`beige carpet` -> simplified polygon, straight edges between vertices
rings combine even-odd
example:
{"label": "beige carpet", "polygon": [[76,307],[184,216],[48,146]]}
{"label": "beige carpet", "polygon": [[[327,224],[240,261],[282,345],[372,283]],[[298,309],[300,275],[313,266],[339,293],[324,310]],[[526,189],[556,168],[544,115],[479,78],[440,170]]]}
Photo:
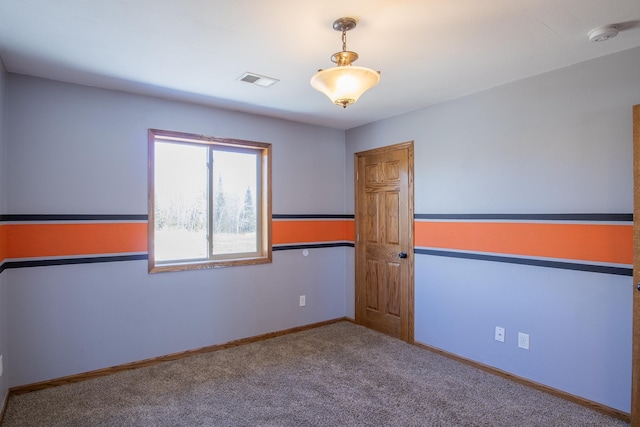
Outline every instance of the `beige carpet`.
{"label": "beige carpet", "polygon": [[550,395],[529,388],[347,322],[340,323],[238,347],[91,380],[11,397],[2,427],[57,426],[396,426],[624,426],[628,424]]}

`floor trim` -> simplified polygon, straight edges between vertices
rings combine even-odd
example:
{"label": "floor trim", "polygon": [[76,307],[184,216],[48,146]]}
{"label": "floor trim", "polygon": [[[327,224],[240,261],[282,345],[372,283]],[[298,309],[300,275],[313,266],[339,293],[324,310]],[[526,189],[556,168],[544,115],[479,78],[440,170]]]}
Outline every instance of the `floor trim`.
{"label": "floor trim", "polygon": [[7,396],[15,394],[22,394],[54,387],[71,383],[79,382],[116,373],[159,364],[165,362],[177,360],[192,356],[231,348],[260,341],[316,328],[343,321],[350,321],[348,317],[339,318],[296,327],[236,340],[221,344],[213,345],[138,361],[96,370],[25,385],[10,388]]}
{"label": "floor trim", "polygon": [[496,368],[446,351],[438,348],[415,341],[414,345],[418,347],[441,355],[467,365],[507,379],[531,388],[539,390],[563,399],[580,405],[612,417],[622,420],[626,422],[630,422],[630,414],[602,404],[547,386]]}

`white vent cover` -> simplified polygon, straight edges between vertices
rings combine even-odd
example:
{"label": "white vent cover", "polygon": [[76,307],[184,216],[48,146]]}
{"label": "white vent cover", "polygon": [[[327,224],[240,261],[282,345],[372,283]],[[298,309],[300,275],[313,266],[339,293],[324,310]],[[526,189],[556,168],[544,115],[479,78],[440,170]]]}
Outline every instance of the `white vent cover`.
{"label": "white vent cover", "polygon": [[246,72],[237,79],[237,80],[248,83],[263,87],[269,87],[273,85],[280,80],[273,78],[260,75],[254,73]]}

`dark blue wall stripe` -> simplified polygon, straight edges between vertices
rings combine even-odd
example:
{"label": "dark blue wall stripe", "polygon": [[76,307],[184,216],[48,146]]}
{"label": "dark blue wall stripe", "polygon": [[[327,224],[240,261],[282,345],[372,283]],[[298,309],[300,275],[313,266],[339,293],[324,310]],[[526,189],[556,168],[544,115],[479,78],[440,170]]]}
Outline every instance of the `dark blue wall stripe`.
{"label": "dark blue wall stripe", "polygon": [[24,221],[97,221],[148,221],[148,214],[47,214],[43,215],[37,214],[6,214],[4,215],[0,215],[0,221],[5,222],[13,221],[17,222]]}
{"label": "dark blue wall stripe", "polygon": [[329,243],[309,244],[291,245],[273,246],[271,250],[275,251],[291,250],[302,249],[320,248],[341,247],[354,247],[354,243],[346,242],[339,242],[335,243]]}
{"label": "dark blue wall stripe", "polygon": [[[575,214],[415,214],[413,219],[454,220],[522,220],[573,221],[628,222],[633,221],[633,214],[617,213],[603,213],[581,214]],[[42,221],[148,221],[148,214],[5,214],[0,216],[0,222]],[[354,214],[273,214],[272,219],[354,219]]]}
{"label": "dark blue wall stripe", "polygon": [[[0,216],[0,221],[5,222],[13,221],[17,222],[24,221],[118,221],[148,221],[148,214],[5,214]],[[273,214],[272,219],[354,219],[354,214]]]}
{"label": "dark blue wall stripe", "polygon": [[538,220],[545,221],[591,221],[608,222],[633,221],[633,214],[617,213],[595,213],[585,214],[575,213],[573,214],[415,214],[414,219],[454,220],[517,220],[534,221]]}
{"label": "dark blue wall stripe", "polygon": [[272,214],[272,219],[354,219],[354,214]]}
{"label": "dark blue wall stripe", "polygon": [[83,264],[98,263],[127,261],[146,260],[148,259],[148,254],[138,254],[134,255],[107,256],[103,257],[87,257],[79,258],[57,259],[32,260],[20,261],[13,261],[5,262],[0,268],[0,272],[6,269],[15,268],[50,266],[64,265]]}
{"label": "dark blue wall stripe", "polygon": [[606,266],[587,264],[573,263],[558,261],[542,260],[526,258],[518,258],[503,256],[480,254],[423,249],[415,249],[415,254],[420,254],[447,257],[478,260],[517,264],[553,268],[602,273],[626,276],[633,276],[633,268]]}
{"label": "dark blue wall stripe", "polygon": [[[134,255],[106,256],[58,259],[27,260],[23,261],[7,261],[0,265],[0,273],[7,269],[33,267],[84,264],[127,261],[148,260],[148,254],[138,254]],[[339,242],[335,243],[299,245],[275,246],[271,247],[273,251],[279,251],[301,249],[326,248],[337,247],[354,247],[354,243],[344,242]]]}
{"label": "dark blue wall stripe", "polygon": [[[602,273],[626,276],[633,276],[633,268],[605,266],[554,261],[481,254],[444,251],[425,249],[413,249],[416,254],[497,262],[553,268]],[[61,259],[42,260],[8,261],[0,265],[0,273],[7,269],[18,268],[97,263],[142,260],[148,260],[148,254],[129,255],[100,257],[92,257]],[[271,250],[277,251],[320,248],[341,247],[354,247],[354,243],[344,242],[337,243],[275,246]]]}

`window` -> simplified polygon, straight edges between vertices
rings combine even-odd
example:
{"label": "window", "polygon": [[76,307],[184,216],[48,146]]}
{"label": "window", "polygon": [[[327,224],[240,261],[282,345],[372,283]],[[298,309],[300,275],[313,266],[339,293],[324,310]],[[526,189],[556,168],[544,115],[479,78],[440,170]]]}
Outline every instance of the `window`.
{"label": "window", "polygon": [[264,263],[271,263],[271,144],[257,142],[217,138],[162,130],[149,129],[149,272],[173,271]]}

